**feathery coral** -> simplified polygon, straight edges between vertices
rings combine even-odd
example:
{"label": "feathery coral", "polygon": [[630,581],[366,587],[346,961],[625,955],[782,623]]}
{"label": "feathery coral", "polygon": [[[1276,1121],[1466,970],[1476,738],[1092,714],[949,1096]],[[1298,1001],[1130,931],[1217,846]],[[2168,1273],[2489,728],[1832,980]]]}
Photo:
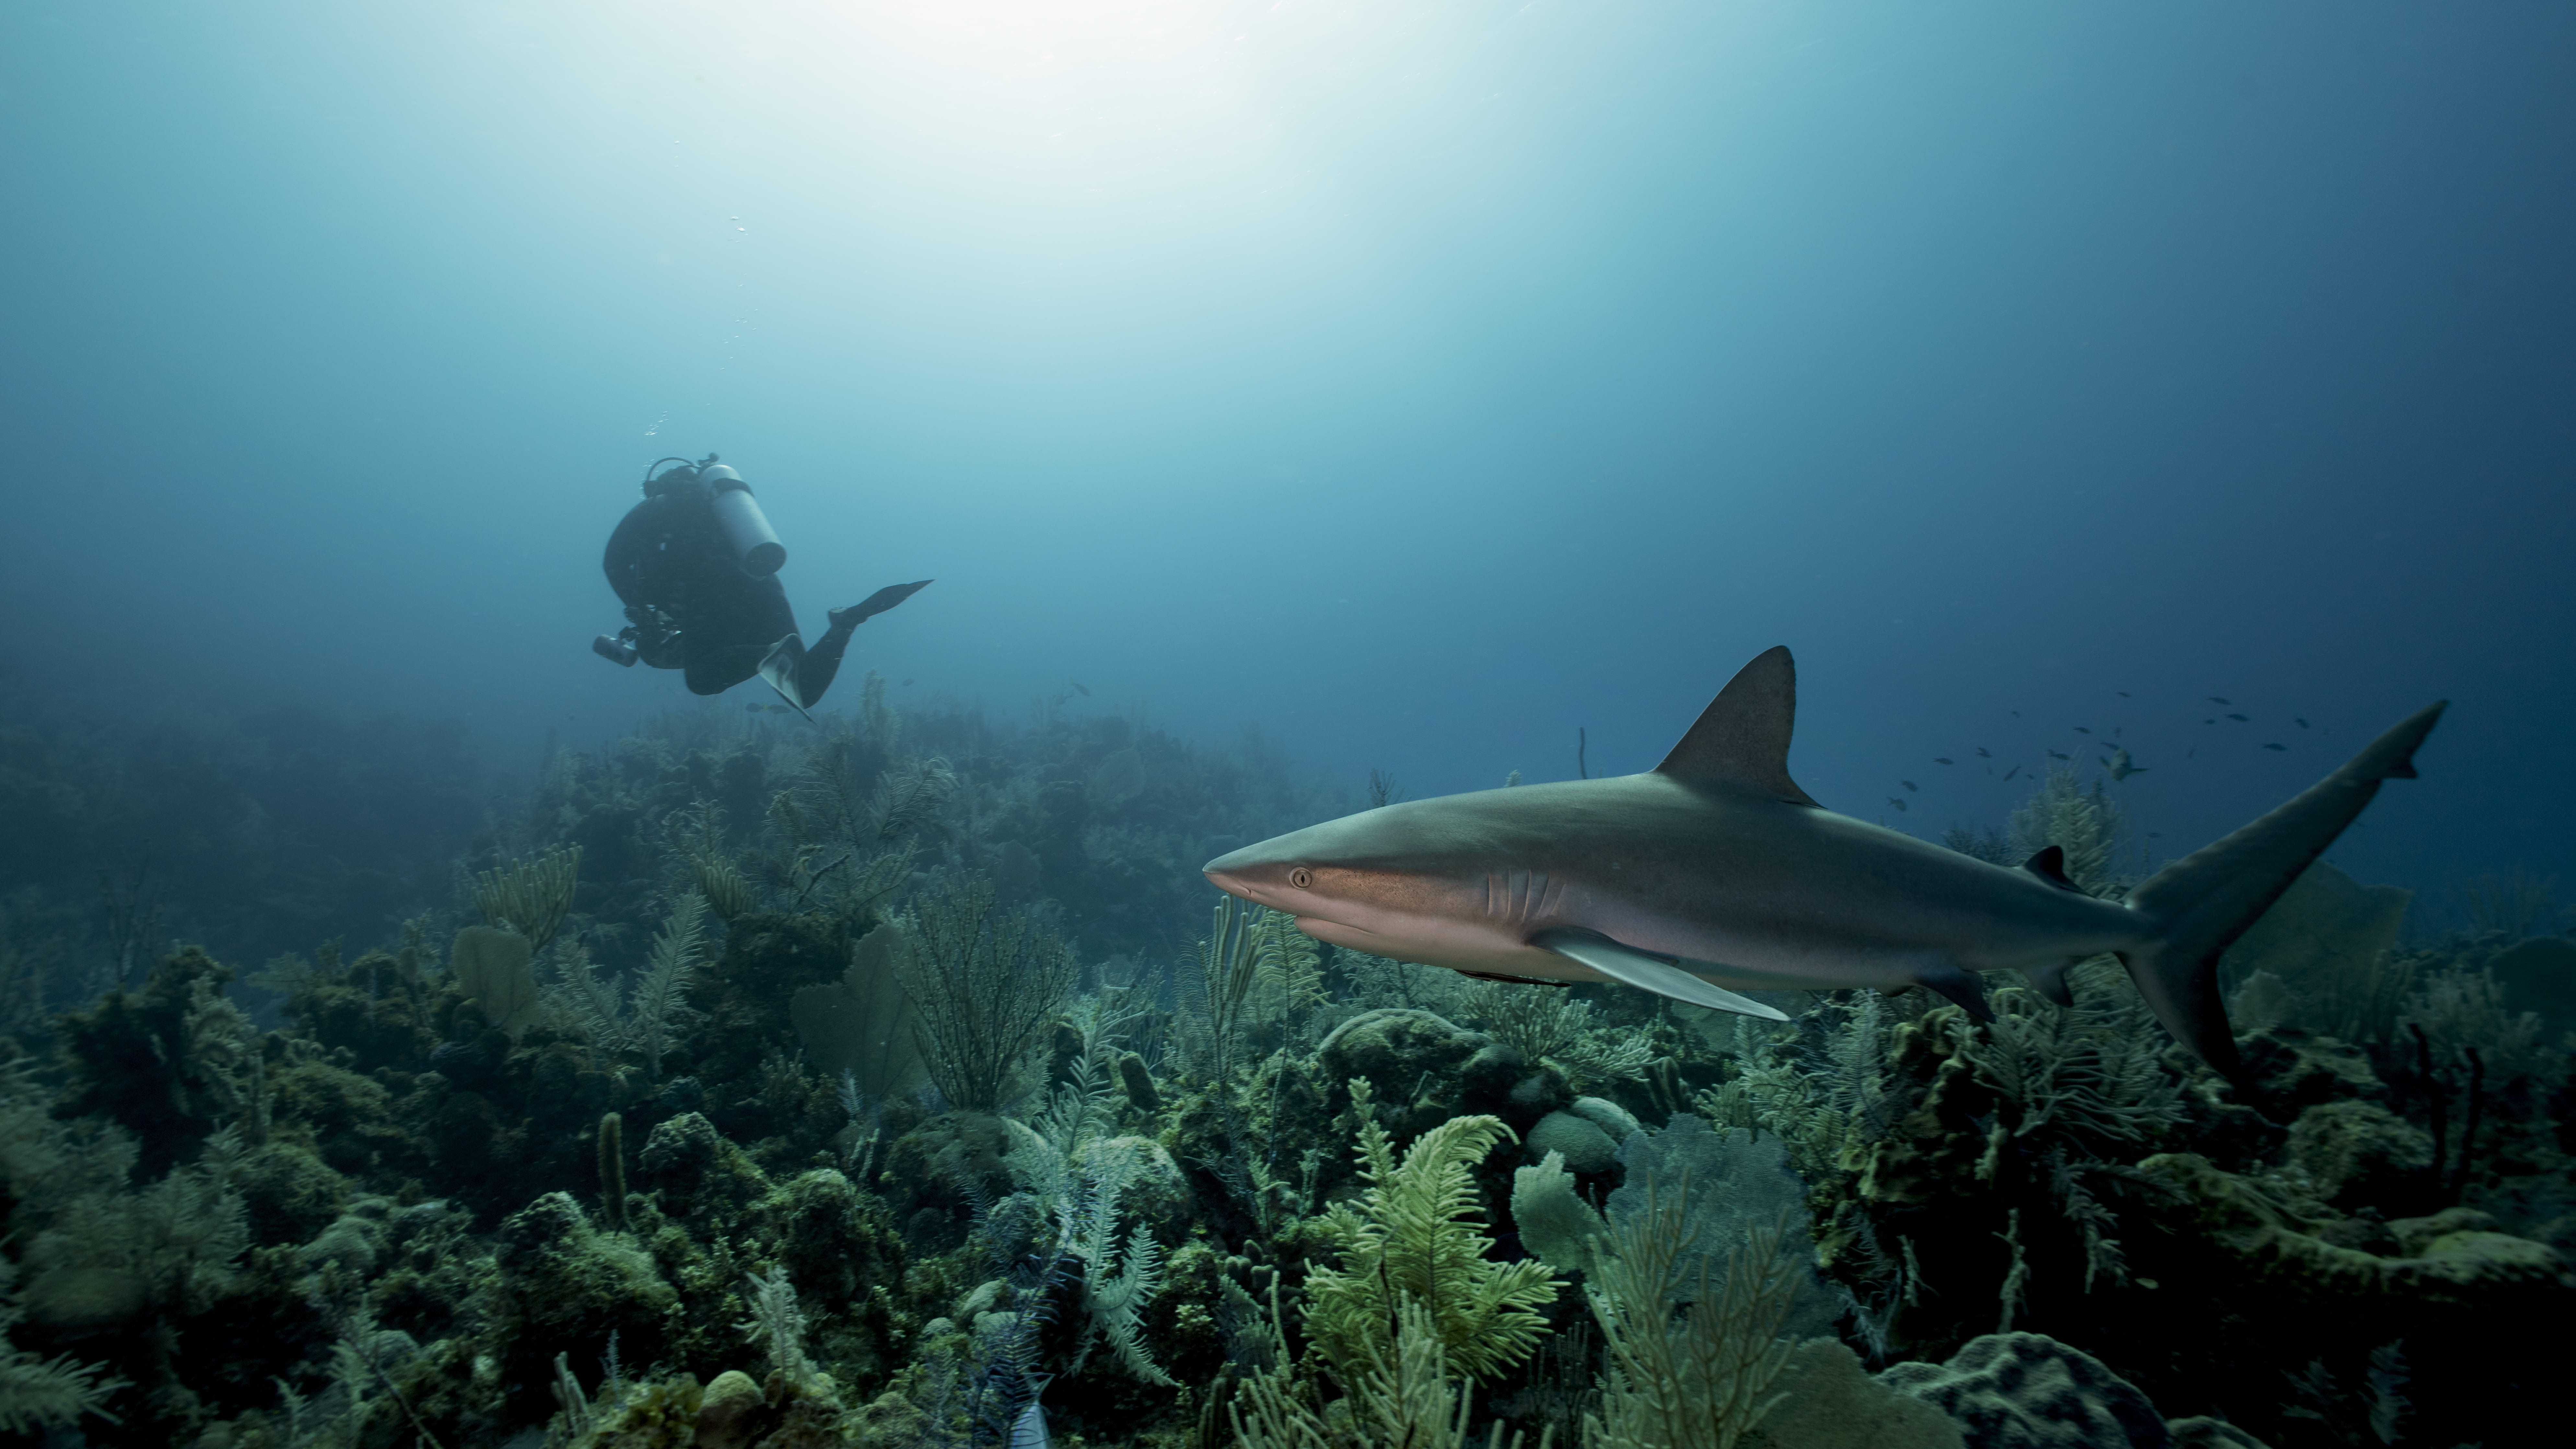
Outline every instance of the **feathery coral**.
{"label": "feathery coral", "polygon": [[1560,1285],[1543,1262],[1496,1263],[1483,1256],[1493,1241],[1480,1232],[1478,1192],[1469,1169],[1510,1132],[1499,1119],[1483,1115],[1451,1118],[1422,1134],[1398,1161],[1388,1135],[1372,1114],[1370,1089],[1365,1079],[1352,1079],[1348,1090],[1360,1125],[1357,1152],[1367,1189],[1353,1202],[1336,1204],[1323,1220],[1339,1251],[1339,1266],[1318,1266],[1307,1275],[1307,1331],[1347,1381],[1393,1355],[1392,1327],[1403,1304],[1419,1304],[1456,1369],[1472,1377],[1490,1377],[1525,1359],[1538,1342],[1545,1323],[1539,1311],[1554,1300]]}

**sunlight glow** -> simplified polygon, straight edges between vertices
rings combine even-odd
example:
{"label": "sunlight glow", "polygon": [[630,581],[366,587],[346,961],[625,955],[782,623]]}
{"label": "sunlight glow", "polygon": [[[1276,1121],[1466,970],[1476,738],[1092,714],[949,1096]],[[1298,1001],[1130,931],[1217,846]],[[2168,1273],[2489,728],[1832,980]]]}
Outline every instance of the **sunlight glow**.
{"label": "sunlight glow", "polygon": [[1171,60],[1213,39],[1226,17],[1212,0],[883,0],[882,11],[893,21],[929,41],[968,56],[980,54],[988,64],[1092,64]]}

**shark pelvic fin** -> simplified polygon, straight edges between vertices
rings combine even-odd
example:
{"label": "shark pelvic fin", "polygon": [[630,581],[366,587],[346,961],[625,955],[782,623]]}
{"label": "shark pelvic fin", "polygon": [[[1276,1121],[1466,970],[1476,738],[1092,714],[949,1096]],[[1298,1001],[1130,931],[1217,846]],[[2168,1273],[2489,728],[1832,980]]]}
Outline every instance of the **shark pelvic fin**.
{"label": "shark pelvic fin", "polygon": [[1538,932],[1529,943],[1561,954],[1622,983],[1691,1004],[1776,1021],[1786,1021],[1788,1016],[1776,1009],[1718,987],[1667,961],[1650,956],[1589,931],[1560,928]]}
{"label": "shark pelvic fin", "polygon": [[1997,1017],[1986,1000],[1979,978],[1953,965],[1944,964],[1925,969],[1915,976],[1917,982],[1959,1005],[1974,1019],[1983,1022],[1993,1022]]}
{"label": "shark pelvic fin", "polygon": [[1796,805],[1819,806],[1791,778],[1786,767],[1795,713],[1795,666],[1788,648],[1777,645],[1746,664],[1720,692],[1655,771],[1688,784],[1751,786]]}
{"label": "shark pelvic fin", "polygon": [[2034,988],[2060,1007],[2072,1007],[2075,1002],[2067,979],[2067,973],[2073,962],[2069,960],[2059,960],[2025,968],[2023,972]]}
{"label": "shark pelvic fin", "polygon": [[2088,894],[2069,878],[2065,870],[2065,853],[2062,847],[2049,844],[2027,860],[2022,867],[2024,871],[2055,887],[2079,894]]}

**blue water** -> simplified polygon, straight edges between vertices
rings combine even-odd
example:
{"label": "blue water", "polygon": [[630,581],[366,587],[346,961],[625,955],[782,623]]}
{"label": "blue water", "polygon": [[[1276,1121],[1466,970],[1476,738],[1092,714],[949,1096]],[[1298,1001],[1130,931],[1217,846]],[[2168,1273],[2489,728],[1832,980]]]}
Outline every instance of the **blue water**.
{"label": "blue water", "polygon": [[2163,849],[2195,846],[2308,783],[2369,734],[2435,696],[2457,701],[2413,783],[2390,790],[2333,857],[2362,878],[2427,886],[2519,867],[2576,879],[2565,727],[2575,704],[2576,406],[2575,10],[2549,5],[1480,3],[1383,0],[549,4],[12,0],[0,13],[0,431],[10,455],[0,567],[5,689],[117,719],[292,705],[466,720],[487,759],[522,772],[548,731],[587,744],[685,696],[674,675],[609,667],[585,646],[619,621],[597,552],[654,457],[718,451],[752,481],[793,553],[783,578],[802,618],[920,576],[938,584],[861,631],[850,664],[1011,717],[1056,694],[1221,746],[1249,725],[1318,776],[1392,771],[1416,796],[1575,773],[1578,728],[1595,772],[1648,767],[1743,659],[1785,641],[1804,671],[1797,775],[1826,804],[1928,834],[2007,811],[2043,749],[2091,756],[2113,728],[2149,771],[2118,787]]}

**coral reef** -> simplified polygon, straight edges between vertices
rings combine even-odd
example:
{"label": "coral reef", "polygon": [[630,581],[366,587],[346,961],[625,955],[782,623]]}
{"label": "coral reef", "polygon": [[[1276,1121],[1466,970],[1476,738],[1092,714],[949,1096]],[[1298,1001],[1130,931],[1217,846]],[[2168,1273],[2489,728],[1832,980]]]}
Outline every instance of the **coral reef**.
{"label": "coral reef", "polygon": [[[846,716],[675,710],[601,752],[551,755],[535,784],[479,826],[441,735],[392,724],[342,731],[283,717],[119,757],[57,729],[4,733],[0,914],[0,1433],[215,1446],[1011,1446],[1783,1449],[2513,1443],[2513,1404],[2555,1384],[2547,1325],[2576,1311],[2575,947],[2522,891],[2443,941],[2399,940],[2406,895],[2315,867],[2225,963],[2244,1069],[2223,1080],[2168,1043],[2114,965],[2075,965],[2073,1006],[1998,984],[1989,1023],[1926,993],[1764,993],[1788,1022],[1722,1016],[1611,988],[1497,984],[1315,944],[1279,913],[1210,898],[1195,867],[1232,846],[1362,804],[1293,778],[1265,748],[1202,752],[1122,717],[1074,718],[1055,700],[1014,730],[952,703],[898,710],[871,677]],[[1955,846],[2003,858],[2057,844],[2079,882],[2113,895],[2145,864],[2109,790],[2059,771],[2002,830],[1958,831]],[[233,831],[249,865],[193,842],[120,872],[136,782],[167,790],[180,832]],[[287,859],[252,821],[328,814],[282,783],[293,761],[367,817],[312,827],[354,865]],[[368,750],[420,778],[368,794]]]}

